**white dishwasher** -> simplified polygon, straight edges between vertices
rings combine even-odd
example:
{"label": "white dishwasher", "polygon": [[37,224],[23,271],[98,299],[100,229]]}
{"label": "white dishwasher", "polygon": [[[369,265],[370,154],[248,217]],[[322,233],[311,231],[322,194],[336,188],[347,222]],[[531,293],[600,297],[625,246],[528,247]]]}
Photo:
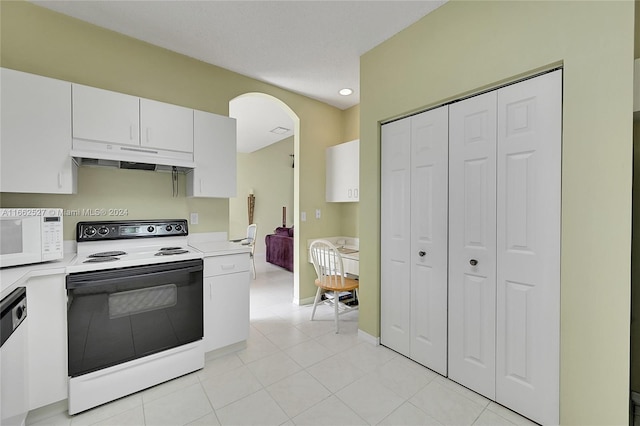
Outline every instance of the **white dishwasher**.
{"label": "white dishwasher", "polygon": [[5,426],[25,425],[28,408],[27,377],[27,326],[26,322],[27,310],[26,287],[19,287],[0,301],[0,384],[0,425]]}

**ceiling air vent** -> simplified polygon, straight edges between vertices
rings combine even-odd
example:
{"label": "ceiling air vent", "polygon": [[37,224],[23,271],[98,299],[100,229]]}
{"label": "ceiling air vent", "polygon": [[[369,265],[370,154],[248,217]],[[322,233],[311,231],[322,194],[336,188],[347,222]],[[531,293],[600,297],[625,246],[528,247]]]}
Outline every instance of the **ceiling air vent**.
{"label": "ceiling air vent", "polygon": [[269,131],[272,133],[277,134],[284,134],[290,131],[290,129],[289,129],[279,126]]}

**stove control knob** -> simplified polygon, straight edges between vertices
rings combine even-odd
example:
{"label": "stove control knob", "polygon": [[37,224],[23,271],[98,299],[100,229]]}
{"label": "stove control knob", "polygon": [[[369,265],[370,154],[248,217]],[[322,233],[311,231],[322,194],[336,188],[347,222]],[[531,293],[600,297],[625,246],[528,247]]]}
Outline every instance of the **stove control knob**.
{"label": "stove control knob", "polygon": [[175,229],[176,231],[180,231],[182,230],[182,226],[178,224],[179,225],[175,225]]}
{"label": "stove control knob", "polygon": [[108,228],[103,226],[104,227],[99,228],[98,231],[99,234],[105,236],[103,235],[107,235],[109,233],[109,229]]}
{"label": "stove control knob", "polygon": [[151,233],[152,232],[153,232],[155,228],[152,226],[148,226],[147,229],[147,231]]}
{"label": "stove control knob", "polygon": [[85,228],[84,232],[86,236],[88,236],[90,237],[95,235],[96,234],[96,230],[94,227],[90,226],[90,227]]}
{"label": "stove control knob", "polygon": [[173,229],[171,225],[167,225],[165,228],[167,232],[173,231],[171,230]]}

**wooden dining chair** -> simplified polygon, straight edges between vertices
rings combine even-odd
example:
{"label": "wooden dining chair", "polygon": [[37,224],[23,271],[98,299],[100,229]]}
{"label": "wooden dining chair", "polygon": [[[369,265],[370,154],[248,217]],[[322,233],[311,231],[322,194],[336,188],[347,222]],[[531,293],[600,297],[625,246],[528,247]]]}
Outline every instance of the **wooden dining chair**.
{"label": "wooden dining chair", "polygon": [[317,275],[315,284],[318,288],[315,297],[311,319],[314,319],[317,306],[320,301],[322,293],[327,291],[333,293],[333,299],[336,333],[339,333],[339,315],[358,308],[339,303],[340,292],[354,292],[358,301],[358,295],[359,281],[357,280],[345,277],[342,257],[339,251],[331,242],[324,240],[316,240],[311,244],[310,249],[311,258]]}

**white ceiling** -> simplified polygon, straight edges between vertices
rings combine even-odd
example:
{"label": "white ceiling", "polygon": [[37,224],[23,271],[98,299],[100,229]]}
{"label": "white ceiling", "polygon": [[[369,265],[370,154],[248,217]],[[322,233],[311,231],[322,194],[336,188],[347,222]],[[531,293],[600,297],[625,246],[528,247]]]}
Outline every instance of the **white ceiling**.
{"label": "white ceiling", "polygon": [[[237,152],[249,153],[294,135],[294,124],[291,118],[277,102],[265,96],[245,95],[231,100],[229,104],[229,116],[235,118],[237,122]],[[279,132],[273,133],[276,128]]]}
{"label": "white ceiling", "polygon": [[[29,0],[35,4],[176,52],[201,60],[318,100],[342,109],[346,109],[359,103],[359,56],[366,52],[442,5],[447,0],[422,0],[316,1],[312,0],[282,1],[259,0],[255,1],[134,0],[126,1],[102,0]],[[344,97],[337,92],[344,87],[353,88],[354,94]]]}

